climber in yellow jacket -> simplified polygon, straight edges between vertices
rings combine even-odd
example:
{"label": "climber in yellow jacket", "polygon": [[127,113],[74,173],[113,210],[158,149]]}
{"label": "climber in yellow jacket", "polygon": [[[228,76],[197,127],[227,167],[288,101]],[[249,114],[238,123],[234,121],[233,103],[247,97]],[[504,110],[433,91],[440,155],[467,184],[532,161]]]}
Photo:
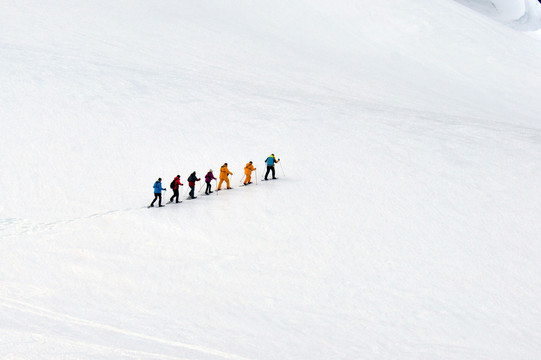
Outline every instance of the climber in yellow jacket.
{"label": "climber in yellow jacket", "polygon": [[244,169],[246,177],[244,183],[244,185],[247,185],[252,183],[251,180],[251,173],[257,168],[254,168],[253,163],[251,160],[249,163],[247,163]]}
{"label": "climber in yellow jacket", "polygon": [[217,191],[221,190],[221,186],[224,181],[226,182],[227,188],[227,189],[231,189],[229,180],[228,175],[233,175],[233,173],[229,171],[227,167],[227,163],[224,163],[224,165],[222,165],[220,169],[220,173],[219,177],[220,181],[219,180]]}

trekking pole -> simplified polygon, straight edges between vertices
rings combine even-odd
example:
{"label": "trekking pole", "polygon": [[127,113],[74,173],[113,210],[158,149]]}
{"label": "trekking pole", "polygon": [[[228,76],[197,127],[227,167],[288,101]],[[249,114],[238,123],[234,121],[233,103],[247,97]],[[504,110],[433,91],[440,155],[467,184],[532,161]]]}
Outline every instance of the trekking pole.
{"label": "trekking pole", "polygon": [[257,173],[257,169],[255,169],[255,176],[256,174],[255,178],[256,186],[258,184],[257,180],[258,178]]}
{"label": "trekking pole", "polygon": [[198,191],[198,193],[200,193],[204,184],[206,183],[204,182],[203,181]]}
{"label": "trekking pole", "polygon": [[217,187],[218,187],[217,183],[217,179],[214,179],[216,188],[215,187],[215,191],[216,195],[218,195],[218,191]]}
{"label": "trekking pole", "polygon": [[277,162],[279,163],[284,177],[285,177],[285,175],[281,162]]}
{"label": "trekking pole", "polygon": [[242,184],[244,179],[246,175],[243,175],[242,179],[241,179],[239,184]]}

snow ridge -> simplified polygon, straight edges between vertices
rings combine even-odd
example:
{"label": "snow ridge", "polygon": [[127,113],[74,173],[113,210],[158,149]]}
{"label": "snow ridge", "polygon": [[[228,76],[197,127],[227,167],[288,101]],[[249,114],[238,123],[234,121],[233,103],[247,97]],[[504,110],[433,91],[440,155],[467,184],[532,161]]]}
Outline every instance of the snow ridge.
{"label": "snow ridge", "polygon": [[541,6],[538,0],[454,0],[479,12],[520,31],[536,31],[541,29]]}

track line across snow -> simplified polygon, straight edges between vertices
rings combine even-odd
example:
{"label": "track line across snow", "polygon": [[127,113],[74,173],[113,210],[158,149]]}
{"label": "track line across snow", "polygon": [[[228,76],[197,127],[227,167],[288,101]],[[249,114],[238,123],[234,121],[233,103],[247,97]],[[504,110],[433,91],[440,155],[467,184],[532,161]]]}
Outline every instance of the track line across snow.
{"label": "track line across snow", "polygon": [[16,300],[0,297],[0,306],[13,309],[27,313],[30,313],[42,317],[65,323],[74,324],[108,331],[148,341],[191,350],[219,357],[224,359],[241,360],[254,360],[245,357],[217,350],[202,346],[164,339],[153,336],[143,334],[109,325],[95,322],[56,312],[37,306]]}

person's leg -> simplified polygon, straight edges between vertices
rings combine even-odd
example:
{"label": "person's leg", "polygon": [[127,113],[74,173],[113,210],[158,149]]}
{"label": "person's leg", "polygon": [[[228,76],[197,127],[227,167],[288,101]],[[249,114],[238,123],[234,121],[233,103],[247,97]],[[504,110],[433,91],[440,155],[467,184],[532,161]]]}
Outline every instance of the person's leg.
{"label": "person's leg", "polygon": [[229,178],[228,178],[226,179],[225,179],[227,187],[227,189],[230,189],[230,185]]}
{"label": "person's leg", "polygon": [[267,170],[264,178],[265,178],[266,181],[268,178],[269,172],[270,172],[272,167],[271,166],[267,166]]}
{"label": "person's leg", "polygon": [[275,179],[276,179],[275,174],[275,168],[274,167],[275,166],[271,167],[272,174],[272,178]]}
{"label": "person's leg", "polygon": [[154,206],[154,204],[158,197],[158,194],[155,193],[154,196],[154,200],[151,202],[150,206]]}
{"label": "person's leg", "polygon": [[246,178],[244,183],[245,185],[250,183],[251,181],[251,173],[250,173],[246,175]]}
{"label": "person's leg", "polygon": [[219,178],[221,179],[220,180],[218,184],[217,190],[220,190],[221,188],[222,182],[223,184],[224,179]]}
{"label": "person's leg", "polygon": [[161,208],[162,204],[161,205],[162,200],[162,194],[160,193],[155,195],[157,196],[159,200],[158,204]]}

